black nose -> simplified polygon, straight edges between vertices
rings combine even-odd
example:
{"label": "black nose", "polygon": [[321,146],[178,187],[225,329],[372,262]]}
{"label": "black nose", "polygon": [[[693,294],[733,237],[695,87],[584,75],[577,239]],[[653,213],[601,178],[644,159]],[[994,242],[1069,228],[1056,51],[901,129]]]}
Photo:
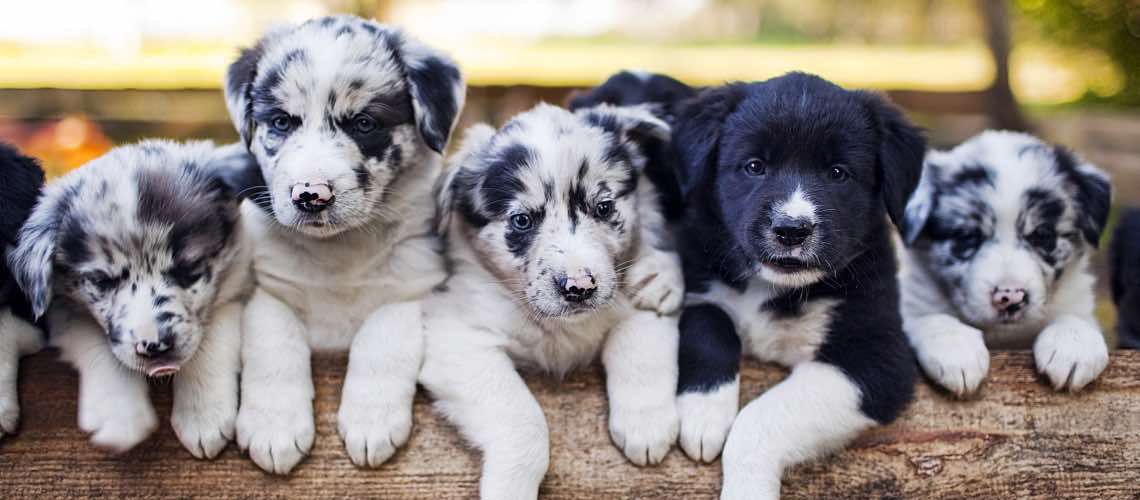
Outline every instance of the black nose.
{"label": "black nose", "polygon": [[301,192],[293,201],[294,206],[301,211],[309,213],[318,213],[328,208],[329,203],[320,201],[320,195],[314,192]]}
{"label": "black nose", "polygon": [[136,343],[135,348],[136,354],[141,357],[151,358],[160,356],[170,351],[174,343],[167,341],[159,341],[155,342],[143,340]]}
{"label": "black nose", "polygon": [[775,235],[778,242],[785,246],[792,247],[801,245],[813,232],[814,226],[808,219],[793,219],[787,218],[785,219],[778,219],[774,221],[772,230]]}
{"label": "black nose", "polygon": [[561,294],[566,301],[575,303],[582,302],[592,297],[596,290],[596,285],[592,275],[587,274],[573,279],[566,276],[562,276],[556,279],[556,283]]}

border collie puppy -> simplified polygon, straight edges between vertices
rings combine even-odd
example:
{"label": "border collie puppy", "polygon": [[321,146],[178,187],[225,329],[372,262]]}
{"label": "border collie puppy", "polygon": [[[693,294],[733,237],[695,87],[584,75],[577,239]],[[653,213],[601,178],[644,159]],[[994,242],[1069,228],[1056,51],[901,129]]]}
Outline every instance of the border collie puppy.
{"label": "border collie puppy", "polygon": [[1112,290],[1113,299],[1118,311],[1118,321],[1117,328],[1120,348],[1140,349],[1140,208],[1130,208],[1122,212],[1113,238],[1110,252],[1111,262]]}
{"label": "border collie puppy", "polygon": [[1038,371],[1046,375],[1056,390],[1078,390],[1097,378],[1108,362],[1107,345],[1094,316],[1094,276],[1088,269],[1089,253],[1096,247],[1109,212],[1111,188],[1106,174],[1066,150],[1022,133],[987,131],[948,151],[932,151],[927,155],[921,183],[908,205],[902,231],[909,250],[904,253],[901,279],[904,326],[925,373],[939,385],[962,397],[976,391],[990,367],[987,347],[1024,347],[1032,343]]}
{"label": "border collie puppy", "polygon": [[240,148],[215,148],[211,142],[176,143],[163,141],[146,141],[120,147],[49,183],[19,234],[18,244],[7,256],[13,275],[29,299],[34,317],[46,316],[51,342],[79,373],[79,424],[95,445],[117,453],[129,450],[149,436],[159,423],[148,397],[148,379],[173,376],[174,402],[171,423],[181,443],[197,458],[214,458],[233,436],[238,404],[240,324],[243,296],[250,287],[247,246],[240,243],[239,199],[226,180],[229,173],[252,161]]}
{"label": "border collie puppy", "polygon": [[[19,404],[17,390],[18,367],[19,357],[38,351],[42,346],[42,334],[36,327],[28,304],[8,269],[5,259],[0,258],[0,438],[15,432],[19,422]],[[35,160],[22,155],[14,148],[0,142],[0,175],[4,180],[4,185],[0,192],[0,257],[15,246],[19,229],[32,211],[44,183],[44,173]]]}
{"label": "border collie puppy", "polygon": [[351,352],[338,415],[338,429],[353,464],[377,468],[408,440],[412,423],[412,402],[423,349],[419,300],[446,277],[444,262],[431,228],[434,211],[431,190],[441,168],[441,156],[465,96],[465,85],[454,62],[392,27],[350,16],[321,18],[269,32],[230,66],[225,83],[226,101],[234,123],[258,163],[260,180],[243,208],[249,233],[256,242],[254,268],[258,284],[244,319],[242,402],[237,424],[238,443],[263,470],[285,475],[308,454],[314,440],[313,388],[309,358],[314,350]]}
{"label": "border collie puppy", "polygon": [[545,416],[517,370],[532,370],[560,376],[599,357],[605,366],[610,409],[609,428],[614,443],[637,465],[660,463],[676,440],[678,425],[675,407],[677,330],[676,310],[681,306],[683,285],[678,256],[670,249],[654,185],[642,179],[645,144],[668,140],[669,127],[643,108],[599,107],[572,112],[542,104],[513,118],[498,131],[485,124],[470,128],[439,189],[440,233],[445,235],[453,273],[445,285],[425,302],[426,355],[420,381],[435,396],[438,409],[483,453],[482,498],[535,498],[548,465],[549,441]]}

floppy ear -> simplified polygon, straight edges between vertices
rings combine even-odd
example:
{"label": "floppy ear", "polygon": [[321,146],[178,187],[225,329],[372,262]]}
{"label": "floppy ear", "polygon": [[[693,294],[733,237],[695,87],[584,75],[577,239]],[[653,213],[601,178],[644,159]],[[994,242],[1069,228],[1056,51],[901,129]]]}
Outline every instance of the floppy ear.
{"label": "floppy ear", "polygon": [[251,91],[253,83],[257,75],[257,66],[264,52],[263,42],[259,41],[254,47],[241,50],[239,56],[229,67],[225,75],[224,90],[225,101],[232,121],[241,138],[244,145],[248,148],[252,139],[253,123]]}
{"label": "floppy ear", "polygon": [[465,133],[460,147],[449,159],[446,169],[446,173],[440,177],[435,188],[436,208],[436,230],[438,235],[445,235],[450,222],[451,215],[454,209],[454,204],[461,201],[456,197],[462,197],[464,203],[470,203],[473,186],[459,180],[474,167],[470,162],[474,155],[485,150],[490,143],[496,131],[493,127],[484,123],[479,123],[468,128]]}
{"label": "floppy ear", "polygon": [[901,228],[905,208],[908,200],[918,184],[922,172],[924,155],[926,151],[926,140],[922,130],[910,123],[900,110],[877,94],[864,92],[862,96],[873,119],[878,141],[877,154],[877,167],[880,173],[882,198],[892,223]]}
{"label": "floppy ear", "polygon": [[[622,142],[631,142],[637,145],[643,154],[647,154],[650,148],[668,144],[671,138],[671,127],[654,113],[655,107],[650,105],[630,106],[614,106],[603,104],[588,108],[580,109],[574,113],[588,124],[604,129]],[[644,165],[637,165],[638,168],[644,168]]]}
{"label": "floppy ear", "polygon": [[942,169],[932,159],[940,153],[936,151],[930,151],[927,155],[923,165],[923,170],[918,185],[906,205],[903,217],[898,228],[903,238],[903,242],[909,247],[915,242],[925,226],[933,209],[937,191],[935,185]]}
{"label": "floppy ear", "polygon": [[1107,174],[1091,164],[1084,162],[1064,147],[1056,146],[1054,150],[1055,159],[1059,170],[1066,175],[1071,184],[1075,186],[1075,199],[1079,213],[1077,221],[1077,226],[1088,243],[1096,247],[1107,222],[1111,205],[1111,185]]}
{"label": "floppy ear", "polygon": [[465,100],[466,86],[458,66],[448,57],[401,33],[398,37],[400,57],[404,65],[406,82],[411,96],[416,123],[425,143],[433,150],[442,154]]}
{"label": "floppy ear", "polygon": [[683,198],[688,198],[697,187],[703,184],[715,168],[718,144],[725,119],[735,110],[743,95],[743,84],[731,84],[706,90],[683,102],[677,107],[673,143],[679,159],[676,174]]}
{"label": "floppy ear", "polygon": [[33,315],[37,320],[44,314],[51,302],[53,290],[52,280],[55,254],[60,226],[63,217],[70,206],[70,199],[75,196],[75,190],[65,188],[61,190],[48,190],[40,199],[28,219],[19,232],[17,245],[9,251],[7,258],[8,266],[16,282],[30,302]]}

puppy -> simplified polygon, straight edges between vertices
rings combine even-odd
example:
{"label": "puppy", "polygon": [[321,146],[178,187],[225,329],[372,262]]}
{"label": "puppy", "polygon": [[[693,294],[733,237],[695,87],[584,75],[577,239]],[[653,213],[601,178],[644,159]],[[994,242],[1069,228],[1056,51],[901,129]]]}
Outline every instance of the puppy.
{"label": "puppy", "polygon": [[253,263],[258,284],[244,319],[242,402],[237,425],[238,442],[265,471],[287,474],[309,451],[314,441],[313,388],[309,361],[312,350],[351,351],[338,417],[338,431],[354,464],[376,468],[409,438],[411,427],[411,406],[423,349],[419,300],[447,276],[432,226],[434,211],[431,189],[440,169],[441,155],[464,99],[465,85],[454,62],[391,27],[349,16],[323,18],[270,32],[229,66],[225,87],[227,104],[234,123],[259,165],[256,182],[243,208],[251,237],[258,241]]}
{"label": "puppy", "polygon": [[1140,348],[1140,208],[1131,208],[1124,211],[1120,217],[1117,228],[1114,234],[1110,253],[1112,284],[1112,296],[1118,312],[1118,322],[1117,326],[1119,343],[1121,348],[1136,349]]}
{"label": "puppy", "polygon": [[[19,422],[19,404],[17,394],[17,382],[19,357],[39,350],[42,346],[42,335],[34,324],[29,305],[8,269],[5,258],[0,259],[0,438],[15,431]],[[42,188],[44,177],[43,171],[34,159],[20,155],[18,151],[0,142],[0,168],[4,181],[4,187],[0,191],[0,257],[16,244],[17,232],[29,215]]]}
{"label": "puppy", "polygon": [[643,109],[600,107],[571,112],[553,106],[541,105],[517,116],[497,131],[484,124],[470,128],[439,190],[440,234],[445,234],[453,275],[425,304],[426,355],[420,380],[436,399],[438,409],[483,453],[482,498],[535,498],[548,465],[549,439],[544,414],[516,370],[534,370],[559,376],[600,356],[605,366],[610,408],[609,427],[614,443],[638,466],[661,462],[677,436],[675,403],[677,330],[675,313],[683,299],[679,259],[669,248],[654,186],[642,178],[645,144],[668,140],[668,126]]}
{"label": "puppy", "polygon": [[214,458],[232,437],[237,410],[241,309],[249,283],[247,246],[240,243],[239,201],[226,180],[226,172],[253,161],[238,148],[217,149],[209,142],[178,143],[149,141],[118,148],[49,184],[19,234],[18,244],[9,254],[9,264],[17,282],[28,297],[34,318],[46,314],[50,341],[79,372],[79,424],[96,446],[121,453],[143,441],[157,427],[157,419],[148,397],[148,379],[173,376],[174,400],[171,422],[180,441],[196,458]]}
{"label": "puppy", "polygon": [[1021,133],[989,131],[975,137],[949,151],[931,151],[926,158],[921,184],[908,204],[903,225],[904,238],[909,248],[902,257],[901,287],[903,324],[923,370],[939,385],[962,397],[976,391],[989,369],[988,347],[1026,347],[1032,342],[1037,369],[1046,376],[1056,390],[1079,390],[1098,376],[1108,363],[1107,345],[1094,317],[1094,275],[1087,269],[1090,251],[1095,248],[1108,216],[1111,189],[1107,175],[1070,152]]}

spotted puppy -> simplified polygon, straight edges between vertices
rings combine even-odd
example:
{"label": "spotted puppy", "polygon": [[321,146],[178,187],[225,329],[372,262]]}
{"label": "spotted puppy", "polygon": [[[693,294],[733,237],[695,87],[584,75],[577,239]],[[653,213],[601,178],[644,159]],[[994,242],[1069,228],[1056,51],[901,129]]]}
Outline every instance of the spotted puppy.
{"label": "spotted puppy", "polygon": [[1107,345],[1094,317],[1094,276],[1088,268],[1091,250],[1096,247],[1109,213],[1111,186],[1105,173],[1061,147],[1050,145],[1027,134],[989,131],[975,137],[949,151],[932,151],[927,155],[921,185],[908,205],[903,227],[909,249],[904,255],[901,279],[904,326],[926,374],[941,386],[960,396],[975,392],[989,371],[989,347],[1033,347],[1037,367],[1057,390],[1078,390],[1097,378],[1108,362]]}
{"label": "spotted puppy", "polygon": [[44,173],[35,160],[22,155],[15,149],[0,142],[0,173],[4,180],[4,186],[0,191],[0,438],[15,432],[19,422],[19,404],[17,394],[18,363],[20,356],[37,351],[42,347],[42,334],[34,323],[29,304],[10,273],[3,255],[16,245],[18,231],[31,212],[44,183]]}
{"label": "spotted puppy", "polygon": [[171,422],[180,441],[197,458],[215,457],[232,438],[237,410],[241,309],[249,281],[247,245],[240,244],[239,200],[227,181],[229,173],[252,161],[240,148],[216,148],[209,142],[178,143],[147,141],[117,149],[48,184],[8,257],[13,274],[29,300],[34,317],[46,316],[51,342],[79,372],[79,424],[96,446],[120,453],[142,442],[157,427],[157,419],[148,397],[148,379],[173,376],[174,400]]}
{"label": "spotted puppy", "polygon": [[286,474],[307,455],[314,441],[313,387],[309,359],[313,350],[351,352],[337,420],[338,430],[352,461],[359,466],[380,466],[408,439],[412,424],[411,405],[423,353],[419,299],[446,278],[445,266],[432,230],[434,208],[431,190],[441,168],[441,156],[464,99],[465,85],[454,62],[394,28],[353,17],[324,17],[270,32],[229,66],[225,87],[227,103],[235,125],[259,164],[250,200],[243,208],[251,237],[258,242],[254,258],[258,285],[244,319],[242,402],[237,425],[238,443],[263,470]]}
{"label": "spotted puppy", "polygon": [[425,305],[426,357],[420,380],[437,400],[437,408],[483,453],[482,498],[535,498],[548,465],[549,439],[544,413],[516,370],[533,370],[561,376],[600,357],[606,369],[610,407],[609,426],[613,440],[631,461],[641,466],[661,461],[677,437],[677,418],[673,398],[676,385],[677,318],[668,314],[680,306],[682,284],[677,256],[669,250],[654,186],[643,179],[645,143],[668,140],[668,126],[643,109],[599,107],[573,113],[545,104],[517,116],[497,131],[485,124],[470,128],[439,191],[440,231],[445,234],[454,275]]}

